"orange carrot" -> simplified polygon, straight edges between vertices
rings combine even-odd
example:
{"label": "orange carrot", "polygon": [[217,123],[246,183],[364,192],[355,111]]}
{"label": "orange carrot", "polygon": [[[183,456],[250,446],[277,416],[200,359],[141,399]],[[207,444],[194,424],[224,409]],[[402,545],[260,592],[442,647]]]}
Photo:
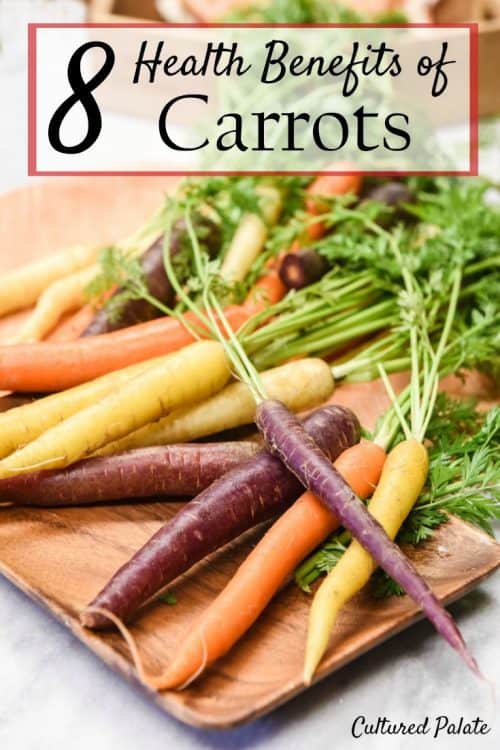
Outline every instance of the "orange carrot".
{"label": "orange carrot", "polygon": [[[158,690],[177,688],[197,677],[205,667],[226,653],[255,621],[281,586],[299,563],[330,533],[338,526],[337,520],[311,492],[307,492],[279,518],[253,550],[224,589],[202,615],[178,650],[172,663],[162,676],[146,680]],[[379,479],[386,456],[384,449],[370,441],[363,441],[343,452],[335,462],[334,466],[358,496],[366,498],[371,495]]]}
{"label": "orange carrot", "polygon": [[267,305],[272,305],[280,301],[288,291],[287,287],[283,283],[280,278],[278,270],[279,258],[273,258],[267,265],[266,273],[261,276],[256,282],[248,294],[245,304],[251,304],[255,305],[257,311],[259,307],[264,307]]}
{"label": "orange carrot", "polygon": [[[96,315],[96,304],[86,304],[74,314],[66,319],[46,340],[62,342],[63,341],[71,341],[79,338]],[[113,287],[103,293],[98,300],[98,307],[104,304],[111,296],[116,289],[116,284]]]}
{"label": "orange carrot", "polygon": [[[11,390],[21,392],[52,392],[67,389],[132,364],[176,351],[192,343],[195,338],[178,319],[164,317],[106,334],[64,342],[40,342],[25,344],[0,346],[0,390]],[[251,305],[235,305],[226,308],[226,317],[235,331],[256,312],[256,307]],[[189,313],[184,316],[190,323],[196,323],[197,317]]]}
{"label": "orange carrot", "polygon": [[[306,205],[308,212],[315,216],[319,215],[328,210],[328,205],[323,203],[317,199],[317,196],[336,196],[351,193],[358,194],[361,188],[363,178],[358,174],[346,174],[333,175],[321,174],[312,182],[307,191],[309,195],[313,197],[306,200]],[[309,225],[307,232],[310,239],[315,240],[319,239],[326,233],[326,228],[323,222],[317,221]],[[332,171],[346,171],[354,168],[352,164],[348,162],[336,162],[329,165],[327,168]]]}

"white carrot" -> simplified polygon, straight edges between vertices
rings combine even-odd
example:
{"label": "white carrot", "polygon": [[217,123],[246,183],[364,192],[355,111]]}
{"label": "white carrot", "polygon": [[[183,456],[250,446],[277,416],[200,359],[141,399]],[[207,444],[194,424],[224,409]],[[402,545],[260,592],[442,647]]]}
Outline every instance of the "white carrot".
{"label": "white carrot", "polygon": [[278,220],[282,206],[282,200],[279,191],[272,187],[263,185],[258,190],[262,212],[262,216],[251,213],[244,215],[239,224],[228,248],[221,269],[221,276],[229,282],[242,281],[245,277],[259,254],[263,250],[268,234],[268,225],[272,225]]}

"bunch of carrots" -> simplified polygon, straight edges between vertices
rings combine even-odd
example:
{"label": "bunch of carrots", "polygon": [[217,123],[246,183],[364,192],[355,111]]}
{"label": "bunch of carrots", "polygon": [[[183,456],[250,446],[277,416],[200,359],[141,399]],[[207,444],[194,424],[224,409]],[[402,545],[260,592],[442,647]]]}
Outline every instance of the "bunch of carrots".
{"label": "bunch of carrots", "polygon": [[[118,254],[80,247],[0,278],[1,315],[35,303],[19,341],[0,346],[0,388],[20,392],[47,392],[48,396],[0,414],[0,501],[28,505],[77,505],[136,497],[191,495],[193,499],[115,574],[80,616],[89,629],[117,625],[130,645],[141,679],[155,689],[182,688],[239,641],[298,565],[336,528],[345,527],[354,539],[343,558],[313,599],[303,679],[309,683],[322,657],[339,608],[361,587],[379,565],[412,596],[436,627],[476,673],[480,673],[454,622],[393,540],[427,481],[428,461],[423,439],[435,405],[439,378],[465,364],[476,341],[485,342],[497,318],[475,319],[470,347],[458,309],[477,293],[477,268],[455,268],[438,304],[429,304],[428,290],[402,252],[396,236],[362,211],[362,179],[340,163],[332,171],[296,188],[302,205],[289,217],[287,186],[278,182],[253,185],[249,203],[238,207],[230,238],[223,238],[228,195],[218,204],[207,191],[195,206],[189,186],[132,237],[119,243]],[[148,601],[194,564],[255,525],[277,519],[228,584],[187,635],[164,675],[146,675],[133,639],[125,624]],[[357,417],[345,407],[324,404],[334,392],[334,374],[374,372],[385,381],[392,404],[373,440],[364,439]],[[339,223],[359,227],[390,253],[401,273],[397,292],[366,269],[352,270],[328,263]],[[262,440],[195,443],[200,438],[255,421]],[[372,188],[372,200],[392,206],[410,203],[407,187],[393,183]],[[411,369],[410,387],[397,397],[385,372]],[[66,312],[79,308],[57,340],[42,341]],[[315,408],[302,420],[294,415]],[[92,305],[87,300],[89,287],[95,296]],[[343,347],[358,347],[346,355]]]}

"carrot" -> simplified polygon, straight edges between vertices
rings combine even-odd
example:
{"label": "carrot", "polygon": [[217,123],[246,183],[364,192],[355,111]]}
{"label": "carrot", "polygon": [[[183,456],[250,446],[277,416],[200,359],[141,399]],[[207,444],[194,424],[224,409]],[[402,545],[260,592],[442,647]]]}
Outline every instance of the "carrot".
{"label": "carrot", "polygon": [[0,316],[25,308],[32,306],[47,287],[58,280],[95,263],[101,249],[98,247],[76,246],[47,257],[42,260],[3,273],[0,277]]}
{"label": "carrot", "polygon": [[289,290],[282,281],[278,270],[273,263],[266,271],[256,282],[250,290],[246,299],[246,304],[250,304],[255,305],[257,309],[263,305],[272,305],[280,301]]}
{"label": "carrot", "polygon": [[[133,298],[125,302],[117,312],[117,315],[111,314],[109,306],[105,304],[95,311],[93,317],[83,332],[81,336],[93,336],[103,334],[157,318],[162,315],[159,309],[147,300]],[[163,260],[163,234],[146,250],[141,260],[141,266],[145,284],[149,292],[160,301],[166,305],[171,305],[174,297],[172,288],[165,275]],[[114,290],[111,296],[117,298],[123,291],[123,287]]]}
{"label": "carrot", "polygon": [[[320,542],[338,526],[338,521],[312,493],[306,492],[277,520],[252,551],[226,586],[192,627],[189,634],[176,651],[174,659],[164,676],[161,687],[167,689],[179,687],[227,652],[236,643],[255,621],[281,586],[296,567]],[[340,454],[334,465],[344,479],[360,497],[369,497],[377,483],[385,460],[385,451],[375,443],[363,441]]]}
{"label": "carrot", "polygon": [[[334,623],[341,607],[359,591],[368,581],[377,566],[373,559],[357,540],[354,540],[340,560],[323,582],[314,597],[310,613],[304,672],[304,681],[309,684],[323,654],[326,649]],[[368,510],[381,525],[390,538],[394,539],[402,524],[411,510],[424,486],[428,471],[428,457],[426,448],[416,440],[406,440],[396,446],[389,454],[384,466],[380,480],[372,498],[368,505]],[[393,498],[397,498],[397,502],[393,502]]]}
{"label": "carrot", "polygon": [[[238,382],[229,385],[219,392],[205,401],[174,411],[170,415],[131,434],[116,443],[111,443],[100,451],[101,456],[141,447],[190,441],[250,423],[255,419],[255,404],[250,391],[244,383]],[[321,359],[305,358],[261,373],[262,380],[271,395],[284,402],[292,411],[301,412],[323,403],[332,395],[334,383],[329,366]]]}
{"label": "carrot", "polygon": [[[162,588],[201,559],[254,526],[283,512],[301,493],[301,486],[284,467],[283,463],[272,456],[265,450],[261,450],[256,456],[223,476],[192,501],[150,539],[113,577],[81,616],[82,623],[89,627],[102,627],[108,624],[106,618],[91,612],[94,607],[104,608],[123,619],[128,619],[141,605]],[[359,423],[350,410],[332,404],[308,415],[304,423],[304,429],[313,436],[332,461],[348,446],[359,440]]]}
{"label": "carrot", "polygon": [[280,193],[270,185],[263,185],[258,190],[261,200],[262,216],[255,214],[245,214],[239,224],[227,250],[221,267],[220,274],[226,281],[233,282],[242,281],[248,273],[259,253],[263,250],[268,235],[268,226],[277,222],[282,206],[282,199]]}
{"label": "carrot", "polygon": [[[193,336],[180,321],[174,318],[162,318],[107,334],[66,342],[42,342],[38,343],[0,346],[0,389],[22,392],[51,392],[67,389],[140,361],[177,351],[193,342]],[[226,310],[227,318],[236,330],[255,312],[250,307],[234,305]],[[188,312],[185,316],[187,321],[196,322],[196,318]]]}
{"label": "carrot", "polygon": [[401,204],[407,203],[408,204],[414,202],[414,196],[408,186],[403,182],[393,180],[374,186],[364,194],[363,201],[370,200],[379,202],[391,207],[397,207]]}
{"label": "carrot", "polygon": [[140,449],[106,458],[90,458],[60,471],[42,471],[24,474],[0,481],[0,497],[2,502],[39,507],[73,506],[156,496],[178,497],[196,495],[225,473],[254,455],[259,449],[258,442],[231,442],[188,444]]}
{"label": "carrot", "polygon": [[124,383],[160,362],[161,358],[151,359],[108,374],[88,383],[73,388],[0,413],[0,459],[37,438],[45,431],[84,408],[99,401],[117,389]]}
{"label": "carrot", "polygon": [[48,340],[61,342],[66,341],[73,341],[79,338],[83,334],[96,315],[96,302],[99,311],[104,303],[113,295],[116,290],[114,286],[101,294],[98,300],[93,303],[89,303],[85,305],[56,328],[54,332],[48,337]]}
{"label": "carrot", "polygon": [[122,385],[119,389],[54,426],[32,442],[0,461],[0,479],[40,469],[53,469],[65,467],[91,454],[107,443],[117,439],[180,406],[207,397],[224,386],[230,376],[229,364],[222,345],[213,341],[204,341],[195,343],[179,352],[164,357],[161,361]]}
{"label": "carrot", "polygon": [[[350,193],[358,194],[361,188],[362,180],[360,174],[348,174],[347,171],[354,168],[352,164],[348,162],[336,162],[328,165],[328,169],[332,171],[343,171],[347,173],[336,175],[321,174],[312,182],[307,191],[309,198],[306,202],[306,207],[309,213],[315,216],[325,213],[328,209],[328,205],[320,200],[321,196],[333,196],[344,195]],[[325,234],[326,228],[323,222],[315,221],[310,224],[307,231],[309,238],[313,240],[318,240]]]}

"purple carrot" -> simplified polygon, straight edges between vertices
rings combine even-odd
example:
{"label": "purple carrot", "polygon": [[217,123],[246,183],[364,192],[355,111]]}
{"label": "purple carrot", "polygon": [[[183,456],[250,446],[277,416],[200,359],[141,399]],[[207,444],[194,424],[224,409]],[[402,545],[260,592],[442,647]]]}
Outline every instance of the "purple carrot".
{"label": "purple carrot", "polygon": [[373,187],[364,195],[364,199],[374,200],[392,207],[402,203],[411,203],[414,199],[413,195],[405,183],[393,180]]}
{"label": "purple carrot", "polygon": [[301,482],[303,486],[315,494],[352,534],[387,574],[393,578],[421,608],[437,630],[462,657],[476,674],[481,675],[477,666],[452,618],[398,546],[387,535],[382,527],[326,458],[311,435],[306,432],[298,419],[280,401],[266,400],[257,407],[256,423],[270,451],[282,460],[287,467]]}
{"label": "purple carrot", "polygon": [[239,464],[255,455],[260,446],[255,441],[227,442],[172,445],[138,449],[111,456],[87,459],[62,470],[34,472],[0,480],[0,502],[10,502],[17,505],[48,507],[75,506],[135,498],[145,498],[155,496],[192,497],[206,488],[216,479]]}
{"label": "purple carrot", "polygon": [[389,215],[382,213],[377,219],[377,223],[386,228],[401,220],[407,221],[412,217],[405,205],[414,203],[414,197],[405,183],[393,180],[370,188],[364,195],[362,204],[370,200],[384,204],[393,210]]}
{"label": "purple carrot", "polygon": [[[98,335],[150,320],[163,314],[156,306],[143,299],[131,299],[120,305],[119,296],[124,290],[119,288],[96,314],[91,322],[83,332],[82,337]],[[163,254],[163,234],[143,255],[141,265],[146,285],[150,294],[170,308],[175,301],[175,292],[165,272]],[[205,249],[210,257],[216,256],[220,248],[221,240],[221,232],[218,225],[206,217],[196,214],[193,219],[193,225],[201,246]],[[179,219],[172,228],[170,244],[170,254],[172,259],[181,252],[189,241],[184,220]],[[112,309],[115,301],[118,305],[118,309]]]}
{"label": "purple carrot", "polygon": [[[261,450],[253,458],[224,475],[185,506],[171,521],[166,524],[118,571],[81,616],[82,623],[89,628],[103,628],[110,624],[105,616],[91,611],[92,607],[104,608],[123,620],[129,619],[139,607],[194,564],[251,528],[282,513],[302,492],[301,484],[285,467],[283,463],[265,450]],[[325,461],[335,460],[342,451],[359,440],[360,428],[358,420],[350,410],[340,406],[328,405],[310,414],[304,421],[304,432],[310,434],[325,455]]]}

